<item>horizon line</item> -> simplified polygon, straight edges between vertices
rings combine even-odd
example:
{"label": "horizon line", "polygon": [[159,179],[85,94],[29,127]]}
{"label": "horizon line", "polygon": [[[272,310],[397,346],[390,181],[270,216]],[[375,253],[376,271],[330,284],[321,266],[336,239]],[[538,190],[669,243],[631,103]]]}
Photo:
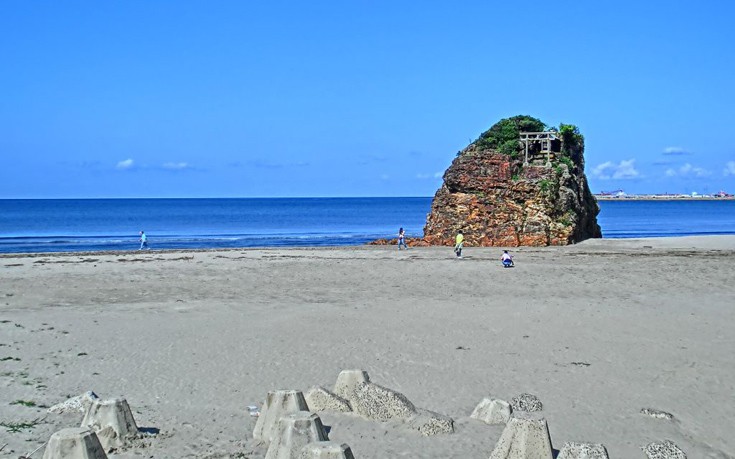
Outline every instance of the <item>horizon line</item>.
{"label": "horizon line", "polygon": [[0,200],[88,200],[103,199],[107,200],[118,199],[374,199],[378,198],[382,199],[389,198],[387,199],[426,198],[432,198],[435,196],[217,196],[203,197],[198,197],[0,197]]}

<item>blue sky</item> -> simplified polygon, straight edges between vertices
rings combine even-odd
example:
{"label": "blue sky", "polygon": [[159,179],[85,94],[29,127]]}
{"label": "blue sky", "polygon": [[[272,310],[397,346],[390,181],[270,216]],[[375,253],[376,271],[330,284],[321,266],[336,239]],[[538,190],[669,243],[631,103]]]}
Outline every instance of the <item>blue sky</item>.
{"label": "blue sky", "polygon": [[623,189],[629,193],[735,191],[735,26],[735,1],[473,2],[317,1],[313,2],[175,1],[75,2],[6,0],[0,3],[0,198],[87,197],[426,196],[433,195],[456,152],[501,118],[524,113],[554,125],[564,122],[578,125],[586,138],[586,170],[593,192]]}

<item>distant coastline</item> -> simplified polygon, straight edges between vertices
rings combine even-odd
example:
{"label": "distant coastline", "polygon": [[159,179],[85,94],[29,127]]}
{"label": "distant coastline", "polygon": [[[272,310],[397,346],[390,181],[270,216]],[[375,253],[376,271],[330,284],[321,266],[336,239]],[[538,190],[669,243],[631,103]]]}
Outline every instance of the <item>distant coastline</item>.
{"label": "distant coastline", "polygon": [[735,196],[731,195],[723,196],[697,195],[696,196],[686,195],[652,194],[654,195],[608,195],[594,194],[595,198],[599,201],[601,200],[608,201],[636,200],[643,201],[662,201],[666,200],[677,201],[719,201],[726,200],[728,201],[735,200]]}

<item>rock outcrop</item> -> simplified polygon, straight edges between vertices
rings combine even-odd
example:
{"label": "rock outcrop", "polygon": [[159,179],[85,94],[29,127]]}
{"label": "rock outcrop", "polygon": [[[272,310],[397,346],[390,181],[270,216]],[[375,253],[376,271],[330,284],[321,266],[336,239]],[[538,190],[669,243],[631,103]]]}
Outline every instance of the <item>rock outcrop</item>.
{"label": "rock outcrop", "polygon": [[[596,217],[600,209],[589,188],[584,171],[584,140],[575,127],[562,125],[562,131],[558,136],[557,151],[551,154],[542,154],[532,150],[531,161],[526,157],[522,141],[507,140],[501,145],[487,134],[501,132],[496,127],[502,124],[506,138],[512,139],[528,127],[528,119],[542,126],[541,122],[529,117],[514,117],[500,122],[459,153],[443,177],[443,184],[434,197],[424,230],[424,240],[431,245],[453,245],[456,233],[462,230],[467,246],[540,246],[572,244],[589,238],[602,237]],[[565,135],[568,131],[571,135],[565,145]]]}

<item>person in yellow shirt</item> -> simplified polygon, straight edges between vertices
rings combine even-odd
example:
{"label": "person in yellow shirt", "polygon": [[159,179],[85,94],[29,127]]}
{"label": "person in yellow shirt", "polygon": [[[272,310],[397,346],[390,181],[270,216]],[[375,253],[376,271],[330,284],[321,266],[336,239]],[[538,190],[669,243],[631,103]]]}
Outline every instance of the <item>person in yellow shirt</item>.
{"label": "person in yellow shirt", "polygon": [[458,258],[462,258],[461,254],[462,252],[464,237],[462,231],[460,230],[456,236],[454,250]]}

